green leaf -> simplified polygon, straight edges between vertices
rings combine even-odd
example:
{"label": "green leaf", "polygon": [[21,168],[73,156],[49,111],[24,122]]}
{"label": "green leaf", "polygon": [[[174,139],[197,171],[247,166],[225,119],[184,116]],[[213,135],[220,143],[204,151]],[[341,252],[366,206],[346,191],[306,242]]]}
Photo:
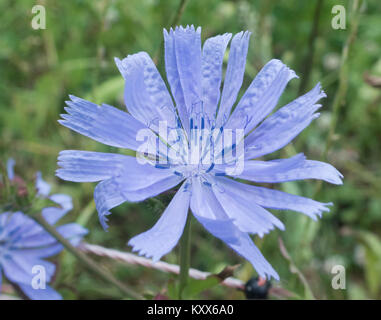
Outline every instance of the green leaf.
{"label": "green leaf", "polygon": [[281,253],[285,259],[289,262],[289,268],[290,272],[297,275],[299,279],[302,283],[304,287],[304,298],[310,300],[314,300],[316,299],[313,293],[307,280],[304,275],[298,268],[289,254],[281,238],[279,236],[279,246]]}

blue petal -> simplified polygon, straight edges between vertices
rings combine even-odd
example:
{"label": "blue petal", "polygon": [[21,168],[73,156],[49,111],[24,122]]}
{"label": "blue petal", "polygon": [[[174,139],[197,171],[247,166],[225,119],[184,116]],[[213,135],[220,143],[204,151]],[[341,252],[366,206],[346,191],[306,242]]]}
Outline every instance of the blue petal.
{"label": "blue petal", "polygon": [[76,223],[71,223],[60,226],[56,228],[59,233],[66,239],[70,241],[72,245],[77,246],[82,239],[87,233],[88,235],[88,230],[80,225]]}
{"label": "blue petal", "polygon": [[38,233],[33,233],[24,235],[21,237],[16,241],[14,241],[14,243],[13,247],[18,250],[20,249],[33,248],[52,245],[56,243],[56,239],[46,232],[44,232],[44,229],[40,228]]}
{"label": "blue petal", "polygon": [[51,187],[47,182],[43,180],[41,172],[37,172],[36,177],[36,188],[38,192],[38,196],[39,195],[47,197],[49,195],[51,188]]}
{"label": "blue petal", "polygon": [[208,39],[204,42],[202,54],[202,80],[203,96],[204,110],[210,119],[215,119],[216,110],[220,97],[220,90],[222,74],[222,66],[224,54],[229,41],[232,35],[227,33],[216,36]]}
{"label": "blue petal", "polygon": [[2,267],[0,263],[0,294],[2,291]]}
{"label": "blue petal", "polygon": [[28,273],[21,267],[15,262],[13,261],[12,257],[6,257],[8,258],[2,260],[2,265],[4,273],[7,279],[11,281],[12,282],[19,283],[30,284],[33,278],[31,274]]}
{"label": "blue petal", "polygon": [[182,89],[183,89],[184,99],[188,111],[192,111],[192,106],[202,101],[201,83],[202,79],[201,72],[201,29],[199,26],[196,31],[193,25],[185,28],[181,26],[176,28],[173,33],[175,44],[175,48],[177,64],[177,69]]}
{"label": "blue petal", "polygon": [[314,112],[321,106],[315,104],[317,101],[326,96],[318,83],[311,91],[288,104],[263,121],[261,125],[252,132],[245,140],[245,158],[250,159],[259,157],[275,151],[283,147],[289,143],[303,130],[310,124],[313,119],[317,118],[319,114]]}
{"label": "blue petal", "polygon": [[17,249],[17,252],[22,255],[25,254],[30,254],[35,257],[38,258],[47,258],[55,255],[61,252],[64,248],[60,243],[56,243],[45,247],[27,248],[21,249]]}
{"label": "blue petal", "polygon": [[171,97],[162,78],[157,70],[155,65],[147,53],[140,52],[136,54],[127,56],[124,60],[115,59],[117,65],[125,80],[125,102],[129,112],[137,119],[153,130],[157,131],[159,126],[159,121],[166,121],[169,127],[175,127],[177,123],[176,118],[176,114]]}
{"label": "blue petal", "polygon": [[56,175],[60,178],[64,180],[78,182],[93,182],[107,179],[120,174],[132,161],[136,164],[137,163],[136,158],[117,154],[72,150],[66,150],[60,152],[58,159],[58,164],[61,168],[56,171]]}
{"label": "blue petal", "polygon": [[[18,248],[32,248],[46,246],[54,245],[56,243],[56,239],[53,237],[42,228],[38,224],[38,228],[32,234],[31,232],[23,234],[15,243],[14,246]],[[55,229],[64,237],[72,242],[72,244],[77,244],[82,237],[88,233],[87,229],[84,228],[78,224],[74,223],[59,226]]]}
{"label": "blue petal", "polygon": [[56,203],[59,204],[64,211],[67,212],[73,209],[73,206],[72,199],[69,195],[63,194],[54,194],[49,197],[49,198]]}
{"label": "blue petal", "polygon": [[[266,64],[252,82],[237,105],[227,123],[226,128],[237,129],[235,128],[245,129],[245,133],[248,133],[270,113],[275,107],[288,82],[292,79],[296,77],[295,72],[289,68],[279,60],[273,59]],[[246,123],[242,127],[242,118],[246,118]]]}
{"label": "blue petal", "polygon": [[114,178],[110,178],[112,179],[105,180],[101,182],[95,187],[94,194],[94,198],[100,222],[103,228],[106,230],[108,229],[107,223],[108,219],[106,216],[112,214],[109,210],[121,204],[126,201],[126,200],[121,192],[117,183]]}
{"label": "blue petal", "polygon": [[62,296],[56,291],[50,287],[51,286],[46,285],[45,289],[33,289],[31,285],[27,285],[19,284],[20,289],[24,292],[26,296],[33,300],[62,300]]}
{"label": "blue petal", "polygon": [[220,106],[217,117],[217,126],[222,126],[226,121],[229,118],[232,107],[236,101],[239,91],[241,87],[245,71],[246,58],[248,50],[249,40],[251,33],[247,31],[245,33],[241,32],[234,36],[231,43],[229,57],[222,94]]}
{"label": "blue petal", "polygon": [[57,176],[65,180],[79,182],[92,182],[109,179],[113,177],[119,177],[117,180],[121,182],[121,186],[126,190],[132,191],[145,188],[161,180],[173,175],[172,170],[159,169],[149,163],[143,164],[139,163],[136,157],[122,155],[110,153],[106,153],[72,150],[66,150],[61,152],[58,158],[58,165],[63,168],[57,170]]}
{"label": "blue petal", "polygon": [[229,218],[234,219],[234,222],[241,231],[259,235],[261,237],[276,227],[284,231],[284,225],[279,219],[253,201],[252,197],[240,192],[240,189],[229,183],[230,179],[221,177],[215,179],[217,186],[213,190],[215,196],[225,211]]}
{"label": "blue petal", "polygon": [[177,64],[177,60],[175,46],[174,32],[171,27],[169,34],[166,29],[163,29],[164,38],[165,56],[165,63],[166,73],[169,85],[176,104],[176,108],[183,127],[185,131],[189,133],[189,117],[187,107],[185,102],[185,98],[179,75]]}
{"label": "blue petal", "polygon": [[[241,231],[236,227],[231,219],[230,220],[220,205],[212,192],[204,192],[201,194],[198,192],[193,192],[193,181],[192,183],[192,191],[191,206],[192,212],[195,217],[211,234],[225,242],[226,244],[251,263],[260,276],[264,278],[270,278],[272,277],[278,280],[279,276],[269,263],[266,260],[250,238],[248,234]],[[206,191],[209,187],[204,187],[204,191]]]}
{"label": "blue petal", "polygon": [[9,180],[13,180],[14,178],[14,172],[15,160],[13,158],[9,158],[11,159],[8,159],[7,164],[7,172],[8,178]]}
{"label": "blue petal", "polygon": [[40,226],[33,220],[21,212],[7,212],[1,215],[1,224],[5,230],[5,233],[8,239],[12,239],[12,241],[16,242],[26,235],[38,234],[44,229]]}
{"label": "blue petal", "polygon": [[9,256],[2,261],[3,263],[4,273],[9,280],[18,284],[25,284],[30,285],[35,275],[31,272],[35,266],[40,266],[44,268],[47,283],[50,281],[55,271],[55,265],[52,263],[38,258],[32,255],[23,253],[22,255],[16,251],[14,251],[11,256]]}
{"label": "blue petal", "polygon": [[60,208],[52,207],[43,208],[41,212],[45,220],[50,224],[55,224],[60,219],[67,213],[67,211]]}
{"label": "blue petal", "polygon": [[152,257],[152,261],[158,261],[163,256],[172,250],[180,238],[186,222],[190,198],[190,192],[184,190],[184,183],[183,186],[179,189],[158,221],[151,229],[131,239],[128,244],[132,246],[134,251],[138,251],[140,255],[144,255],[147,257]]}
{"label": "blue petal", "polygon": [[167,77],[172,93],[176,103],[176,107],[184,129],[189,133],[189,114],[192,110],[194,106],[200,105],[202,101],[201,80],[201,28],[195,30],[193,26],[188,26],[186,28],[178,27],[173,31],[172,27],[168,33],[164,28],[165,62]]}
{"label": "blue petal", "polygon": [[237,188],[241,195],[245,197],[250,197],[252,201],[263,207],[272,209],[297,211],[306,215],[316,220],[317,216],[320,217],[323,212],[329,212],[328,206],[332,205],[332,203],[323,203],[307,198],[290,194],[280,191],[241,183],[230,179],[225,179],[233,188]]}
{"label": "blue petal", "polygon": [[104,229],[107,229],[107,220],[106,216],[110,214],[109,210],[117,206],[126,201],[135,202],[142,201],[148,198],[153,197],[165,191],[174,187],[181,182],[183,178],[173,174],[172,172],[165,172],[161,175],[152,175],[148,172],[144,172],[144,168],[138,173],[142,173],[140,176],[140,180],[135,180],[132,175],[127,174],[105,180],[99,183],[94,190],[94,197],[100,221]]}
{"label": "blue petal", "polygon": [[68,106],[65,110],[69,113],[61,115],[64,120],[59,120],[59,123],[79,133],[97,141],[111,146],[136,150],[142,142],[137,141],[136,136],[139,130],[147,129],[147,127],[127,113],[108,105],[99,106],[95,104],[70,95],[71,101],[65,102]]}
{"label": "blue petal", "polygon": [[303,154],[299,154],[288,159],[281,159],[269,161],[254,161],[250,160],[245,162],[243,172],[240,174],[233,177],[251,181],[265,183],[278,183],[296,180],[313,179],[323,180],[333,184],[342,184],[342,174],[331,165],[323,162],[311,160],[307,160]]}
{"label": "blue petal", "polygon": [[73,208],[72,200],[70,196],[63,194],[54,194],[48,198],[56,203],[61,206],[61,208],[53,207],[49,207],[42,209],[42,214],[47,222],[53,225],[54,224],[58,222],[63,216]]}

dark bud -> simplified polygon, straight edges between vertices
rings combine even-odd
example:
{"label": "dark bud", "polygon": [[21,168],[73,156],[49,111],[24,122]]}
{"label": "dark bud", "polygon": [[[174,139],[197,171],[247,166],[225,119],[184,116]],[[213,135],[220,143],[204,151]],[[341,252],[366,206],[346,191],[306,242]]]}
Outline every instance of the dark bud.
{"label": "dark bud", "polygon": [[258,277],[252,277],[245,285],[245,295],[247,299],[267,299],[269,290],[271,288],[271,284],[270,281],[268,281],[262,278]]}

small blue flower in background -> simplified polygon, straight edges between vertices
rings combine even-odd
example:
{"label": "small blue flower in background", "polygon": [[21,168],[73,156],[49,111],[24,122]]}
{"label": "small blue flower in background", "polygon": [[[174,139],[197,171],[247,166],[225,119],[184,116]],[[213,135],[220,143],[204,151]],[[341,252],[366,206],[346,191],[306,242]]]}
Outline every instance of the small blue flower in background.
{"label": "small blue flower in background", "polygon": [[[232,38],[225,79],[221,90],[223,57],[232,34],[225,34],[207,39],[201,47],[201,29],[187,26],[164,32],[166,74],[170,89],[170,94],[148,53],[142,52],[128,56],[122,60],[116,59],[116,63],[125,81],[124,97],[129,114],[108,105],[98,105],[73,96],[59,122],[69,128],[106,145],[139,151],[142,143],[137,137],[143,131],[147,132],[147,162],[143,164],[134,157],[117,154],[70,150],[62,151],[58,158],[57,176],[65,180],[79,182],[101,182],[95,187],[94,196],[102,227],[107,228],[106,221],[111,209],[126,201],[137,202],[153,197],[182,183],[176,194],[154,227],[128,241],[134,250],[156,261],[173,249],[182,235],[189,208],[195,217],[207,230],[249,261],[261,277],[279,277],[254,244],[249,235],[255,234],[261,237],[276,227],[283,230],[283,223],[265,208],[298,211],[314,219],[328,209],[329,203],[322,203],[306,198],[266,188],[238,182],[236,178],[259,183],[275,183],[305,179],[318,179],[340,185],[342,176],[334,167],[326,163],[309,160],[301,153],[288,159],[267,161],[253,160],[282,148],[290,142],[319,115],[317,101],[326,96],[318,84],[307,93],[271,114],[288,82],[297,75],[279,60],[272,60],[264,66],[234,108],[243,80],[250,33],[241,31]],[[218,147],[217,143],[225,131],[240,129],[245,137]],[[159,126],[164,122],[177,133],[174,137],[163,138]],[[200,145],[196,164],[187,157],[193,155],[190,145]],[[229,150],[238,150],[238,146],[243,147],[243,153],[233,158],[225,157]],[[242,160],[244,165],[241,171],[227,170]],[[205,154],[213,153],[212,162],[204,163]],[[213,139],[215,131],[218,138]]]}
{"label": "small blue flower in background", "polygon": [[[11,283],[16,284],[24,293],[29,298],[35,300],[54,300],[61,299],[61,295],[48,285],[55,272],[55,265],[43,259],[57,254],[63,250],[63,246],[59,243],[37,223],[19,210],[18,212],[6,212],[0,213],[0,290],[1,292],[2,272]],[[50,185],[43,180],[38,172],[36,182],[37,196],[48,198],[61,207],[47,207],[42,210],[42,215],[50,224],[54,225],[68,212],[72,209],[72,202],[69,196],[62,194],[54,194],[49,196],[50,190]],[[57,231],[74,245],[78,245],[83,236],[87,234],[87,230],[75,223],[70,223],[56,227]],[[11,158],[8,162],[7,170],[9,179],[14,180],[14,172],[13,170],[14,162]],[[46,283],[41,284],[39,281],[45,279]],[[41,279],[35,279],[41,275]]]}

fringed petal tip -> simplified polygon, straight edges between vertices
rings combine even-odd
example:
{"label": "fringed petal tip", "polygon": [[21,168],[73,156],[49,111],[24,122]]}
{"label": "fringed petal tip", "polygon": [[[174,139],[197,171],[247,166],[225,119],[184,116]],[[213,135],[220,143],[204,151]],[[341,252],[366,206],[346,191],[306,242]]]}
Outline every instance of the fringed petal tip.
{"label": "fringed petal tip", "polygon": [[265,65],[270,65],[275,64],[273,65],[278,65],[282,68],[286,70],[288,74],[287,81],[287,82],[295,78],[299,78],[299,76],[295,73],[296,72],[280,60],[278,59],[272,59]]}
{"label": "fringed petal tip", "polygon": [[120,59],[116,57],[114,59],[116,65],[122,76],[127,80],[129,75],[135,71],[136,72],[142,72],[141,68],[142,68],[148,63],[146,62],[150,60],[150,58],[147,52],[142,51],[134,54],[128,55],[124,58]]}
{"label": "fringed petal tip", "polygon": [[[181,26],[177,26],[173,28],[172,27],[167,30],[166,28],[163,28],[163,31],[164,37],[169,36],[169,35],[174,33],[175,32],[194,32],[202,34],[201,33],[201,28],[200,26],[196,28],[195,27],[193,24],[191,25],[186,25],[185,27]],[[241,39],[248,38],[251,36],[252,32],[247,30],[246,31],[242,31],[236,34],[237,37],[241,37]],[[229,33],[225,33],[224,36],[228,34]]]}
{"label": "fringed petal tip", "polygon": [[76,104],[83,103],[89,103],[89,102],[81,98],[71,94],[70,94],[67,96],[71,99],[69,100],[65,100],[65,104],[69,107],[72,108],[76,108]]}
{"label": "fringed petal tip", "polygon": [[250,37],[252,33],[253,32],[251,32],[247,30],[246,31],[242,31],[235,35],[236,38],[237,36],[237,39],[247,41]]}
{"label": "fringed petal tip", "polygon": [[82,182],[81,180],[73,179],[72,175],[70,174],[69,174],[67,169],[63,168],[64,163],[60,161],[57,163],[61,168],[56,169],[55,174],[55,176],[62,180],[66,181],[77,182]]}
{"label": "fringed petal tip", "polygon": [[56,169],[55,174],[55,176],[63,180],[68,181],[70,180],[65,179],[64,170],[61,168],[58,169]]}
{"label": "fringed petal tip", "polygon": [[258,236],[258,237],[262,239],[264,236],[268,234],[276,228],[282,231],[285,231],[285,226],[280,220],[276,219],[277,220],[274,220],[272,225],[270,225],[265,231],[247,232],[250,234],[254,234]]}
{"label": "fringed petal tip", "polygon": [[187,25],[184,27],[180,25],[173,28],[171,26],[168,31],[166,28],[163,28],[163,31],[164,37],[171,35],[174,33],[189,33],[187,34],[194,33],[201,34],[201,28],[199,25],[196,29],[193,24],[191,25]]}
{"label": "fringed petal tip", "polygon": [[82,99],[74,95],[70,94],[68,95],[71,100],[71,101],[75,102],[80,100]]}
{"label": "fringed petal tip", "polygon": [[318,204],[314,209],[314,210],[309,213],[308,216],[315,221],[316,221],[321,218],[322,218],[323,212],[330,212],[329,206],[333,206],[333,203],[331,202],[327,203],[323,203],[315,202]]}
{"label": "fringed petal tip", "polygon": [[275,281],[279,281],[280,279],[279,275],[271,265],[271,264],[265,260],[260,264],[262,265],[261,267],[256,269],[258,275],[265,279],[269,280],[274,279]]}
{"label": "fringed petal tip", "polygon": [[274,225],[270,226],[267,230],[263,231],[249,232],[248,233],[252,235],[256,235],[260,238],[263,239],[264,236],[268,234],[272,231],[275,230],[275,227],[278,227],[276,228],[282,231],[285,231],[285,227],[283,223],[280,225]]}
{"label": "fringed petal tip", "polygon": [[98,215],[100,223],[105,232],[108,232],[109,227],[107,223],[110,220],[106,217],[112,213],[108,211],[105,212],[99,212]]}
{"label": "fringed petal tip", "polygon": [[289,71],[289,75],[288,80],[295,79],[299,79],[299,77],[295,72],[294,70],[288,67],[287,68],[288,73]]}
{"label": "fringed petal tip", "polygon": [[128,241],[127,245],[132,247],[132,252],[136,252],[139,256],[143,256],[147,258],[152,260],[154,262],[158,262],[161,258],[161,256],[150,253],[146,250],[148,249],[144,247],[144,243],[141,242],[143,241],[139,241],[139,235],[133,238]]}
{"label": "fringed petal tip", "polygon": [[280,278],[278,273],[270,266],[270,270],[268,267],[269,270],[264,271],[260,273],[257,270],[258,275],[262,278],[268,281],[272,280],[272,279],[276,281],[280,281]]}
{"label": "fringed petal tip", "polygon": [[180,189],[176,194],[156,224],[150,229],[132,238],[128,243],[132,248],[132,251],[138,252],[139,255],[142,255],[153,260],[154,262],[159,261],[161,257],[165,255],[175,247],[182,234],[186,222],[189,205],[190,194],[181,191],[185,189],[184,183]]}
{"label": "fringed petal tip", "polygon": [[323,89],[322,90],[322,86],[320,82],[318,82],[315,87],[314,89],[318,94],[318,98],[315,100],[317,101],[321,99],[322,98],[326,98],[327,96]]}
{"label": "fringed petal tip", "polygon": [[279,281],[280,279],[279,275],[268,261],[261,255],[263,259],[258,259],[258,257],[254,264],[253,261],[248,260],[250,261],[253,266],[255,270],[260,277],[265,279],[269,281],[272,279],[276,280],[274,281]]}

